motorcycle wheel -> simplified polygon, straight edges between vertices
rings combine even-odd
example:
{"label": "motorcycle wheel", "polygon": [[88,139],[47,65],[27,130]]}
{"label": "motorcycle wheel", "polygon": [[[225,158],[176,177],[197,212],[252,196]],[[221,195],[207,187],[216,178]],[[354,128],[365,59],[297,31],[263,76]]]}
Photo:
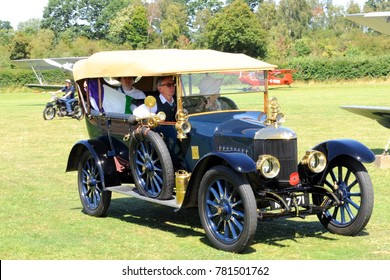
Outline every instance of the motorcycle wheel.
{"label": "motorcycle wheel", "polygon": [[56,111],[56,109],[52,106],[48,106],[47,108],[46,106],[43,112],[43,118],[46,120],[51,120],[55,117]]}
{"label": "motorcycle wheel", "polygon": [[77,120],[81,120],[84,116],[82,109],[79,105],[76,105],[74,108],[74,113],[73,117],[77,119]]}

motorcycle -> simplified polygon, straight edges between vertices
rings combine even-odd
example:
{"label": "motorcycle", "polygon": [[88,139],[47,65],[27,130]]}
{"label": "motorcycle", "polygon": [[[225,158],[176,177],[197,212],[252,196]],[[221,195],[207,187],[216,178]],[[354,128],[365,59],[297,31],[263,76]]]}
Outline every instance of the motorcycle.
{"label": "motorcycle", "polygon": [[43,112],[43,118],[46,120],[51,120],[55,117],[56,113],[58,117],[64,117],[66,116],[78,119],[78,120],[82,119],[84,115],[81,107],[78,102],[78,99],[76,98],[72,101],[71,106],[73,113],[68,113],[66,109],[66,106],[65,101],[56,96],[55,94],[56,93],[52,94],[51,101],[47,103]]}

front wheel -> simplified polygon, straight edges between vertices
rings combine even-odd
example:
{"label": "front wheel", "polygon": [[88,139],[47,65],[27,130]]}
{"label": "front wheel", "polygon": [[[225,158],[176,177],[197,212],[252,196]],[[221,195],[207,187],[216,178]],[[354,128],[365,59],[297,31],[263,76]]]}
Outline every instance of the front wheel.
{"label": "front wheel", "polygon": [[[371,179],[362,163],[351,158],[344,157],[331,162],[320,185],[330,187],[339,199],[342,204],[329,209],[318,215],[318,217],[323,226],[330,232],[337,234],[350,236],[355,235],[362,231],[367,224],[372,214],[374,203],[374,194]],[[312,196],[315,204],[325,206],[330,205],[334,202],[331,199],[316,195],[318,196]]]}
{"label": "front wheel", "polygon": [[45,108],[43,112],[43,118],[46,120],[51,120],[55,117],[56,111],[56,109],[52,106],[49,106],[45,107]]}
{"label": "front wheel", "polygon": [[201,222],[208,238],[215,247],[222,250],[234,252],[240,252],[249,247],[253,240],[257,226],[257,210],[255,198],[252,190],[247,180],[244,176],[225,166],[215,166],[206,172],[200,183],[198,198],[199,213]]}
{"label": "front wheel", "polygon": [[140,192],[147,197],[163,200],[172,198],[174,182],[174,172],[172,160],[166,145],[165,143],[159,134],[151,130],[146,129],[135,133],[134,133],[130,141],[129,151],[130,157],[130,165],[135,184]]}
{"label": "front wheel", "polygon": [[77,119],[77,120],[81,120],[83,117],[84,116],[81,106],[77,105],[74,108],[74,113],[73,117]]}
{"label": "front wheel", "polygon": [[103,190],[103,179],[104,177],[98,163],[90,152],[87,150],[83,154],[79,163],[78,170],[78,187],[80,199],[83,207],[84,212],[89,215],[99,217],[103,216],[107,213],[111,200],[111,192]]}

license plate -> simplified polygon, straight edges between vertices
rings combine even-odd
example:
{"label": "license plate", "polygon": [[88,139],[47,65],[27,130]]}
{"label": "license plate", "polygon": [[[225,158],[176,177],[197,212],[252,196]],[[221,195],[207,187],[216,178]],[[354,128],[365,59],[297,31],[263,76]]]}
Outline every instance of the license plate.
{"label": "license plate", "polygon": [[[304,206],[309,204],[309,197],[307,193],[303,194],[299,194],[288,196],[281,196],[286,202],[289,207],[293,206],[297,204],[299,206]],[[282,207],[281,205],[274,201],[270,201],[270,203],[271,209],[275,210],[276,209],[281,209]]]}

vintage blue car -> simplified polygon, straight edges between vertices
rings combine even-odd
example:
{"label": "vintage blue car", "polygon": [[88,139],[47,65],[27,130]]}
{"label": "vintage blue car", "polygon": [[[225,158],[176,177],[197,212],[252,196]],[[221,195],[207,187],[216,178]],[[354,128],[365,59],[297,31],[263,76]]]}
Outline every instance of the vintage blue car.
{"label": "vintage blue car", "polygon": [[[355,235],[362,231],[370,219],[373,208],[373,187],[369,176],[363,164],[374,161],[374,155],[368,148],[356,141],[348,139],[328,140],[308,149],[298,161],[297,133],[283,125],[284,118],[277,100],[268,96],[267,75],[275,66],[244,55],[207,50],[144,50],[101,52],[79,61],[74,65],[74,75],[81,103],[86,115],[86,125],[90,138],[77,142],[73,147],[68,158],[67,171],[78,171],[78,189],[84,213],[94,216],[105,216],[109,208],[112,191],[178,209],[197,207],[204,230],[211,243],[218,249],[240,253],[251,245],[256,231],[258,220],[282,217],[303,217],[307,215],[317,215],[320,222],[330,232],[343,235]],[[139,98],[118,89],[120,77],[131,77],[134,87],[143,92],[145,98]],[[260,86],[250,87],[239,78],[249,76],[256,80]],[[166,95],[169,90],[173,103]]]}

